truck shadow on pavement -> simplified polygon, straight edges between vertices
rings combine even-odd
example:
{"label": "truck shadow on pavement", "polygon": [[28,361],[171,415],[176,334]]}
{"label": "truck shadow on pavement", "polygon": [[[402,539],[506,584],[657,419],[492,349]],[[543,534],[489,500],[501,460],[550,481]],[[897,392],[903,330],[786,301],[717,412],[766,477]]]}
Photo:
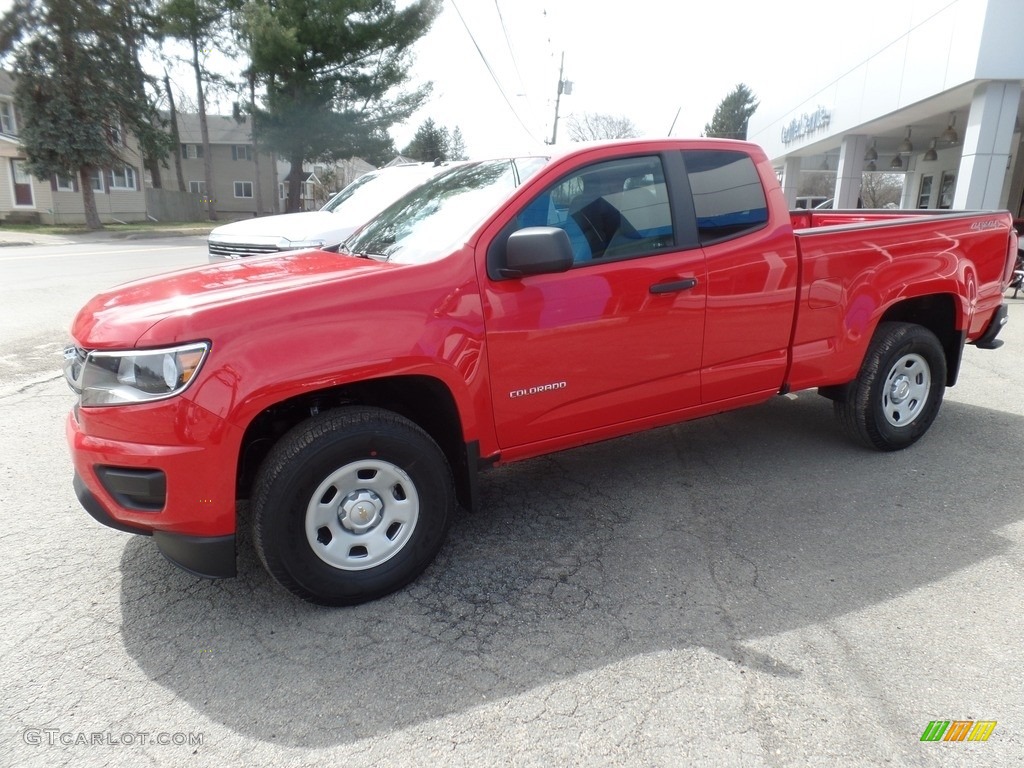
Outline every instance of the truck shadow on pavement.
{"label": "truck shadow on pavement", "polygon": [[736,665],[764,674],[800,677],[802,672],[750,647],[753,640],[831,620],[898,597],[1007,550],[998,529],[1023,517],[1019,483],[1019,453],[1024,417],[948,401],[930,433],[913,449],[893,454],[874,453],[847,443],[832,420],[831,404],[810,392],[752,408],[501,468],[483,476],[483,512],[459,515],[439,559],[417,582],[394,596],[352,609],[327,609],[305,604],[276,586],[262,570],[244,533],[239,549],[239,578],[220,582],[198,581],[165,562],[150,541],[133,537],[122,557],[121,633],[128,653],[149,677],[206,716],[250,738],[286,745],[323,746],[342,744],[464,711],[650,652],[705,648]]}

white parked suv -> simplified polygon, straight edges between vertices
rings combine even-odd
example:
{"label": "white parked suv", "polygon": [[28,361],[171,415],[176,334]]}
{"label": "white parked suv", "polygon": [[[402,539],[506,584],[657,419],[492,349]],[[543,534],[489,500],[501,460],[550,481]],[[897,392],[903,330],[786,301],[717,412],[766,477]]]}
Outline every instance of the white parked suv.
{"label": "white parked suv", "polygon": [[299,212],[241,220],[213,228],[208,238],[209,262],[277,253],[306,248],[319,248],[335,246],[397,199],[439,173],[450,168],[452,164],[411,163],[387,167],[366,173],[339,192],[318,211]]}

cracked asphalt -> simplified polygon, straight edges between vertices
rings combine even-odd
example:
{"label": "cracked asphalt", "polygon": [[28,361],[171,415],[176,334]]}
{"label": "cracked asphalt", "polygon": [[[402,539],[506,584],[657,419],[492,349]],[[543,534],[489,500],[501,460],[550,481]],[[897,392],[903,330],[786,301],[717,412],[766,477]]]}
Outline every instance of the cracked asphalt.
{"label": "cracked asphalt", "polygon": [[[248,510],[240,506],[239,576],[219,583],[195,579],[166,562],[151,542],[94,524],[74,498],[62,424],[73,398],[57,374],[68,321],[89,294],[123,279],[204,261],[201,238],[171,243],[11,247],[0,253],[0,550],[1,766],[265,765],[270,766],[679,766],[1007,766],[1024,764],[1024,662],[1021,655],[1024,546],[1024,299],[1011,300],[1005,347],[993,353],[967,348],[960,383],[948,393],[937,423],[916,447],[894,454],[871,453],[846,442],[833,422],[830,403],[806,391],[752,408],[496,469],[482,476],[483,511],[458,516],[440,557],[417,582],[395,595],[357,608],[327,609],[300,602],[269,580],[248,543]],[[919,738],[931,720],[996,720],[988,742],[922,743]]]}

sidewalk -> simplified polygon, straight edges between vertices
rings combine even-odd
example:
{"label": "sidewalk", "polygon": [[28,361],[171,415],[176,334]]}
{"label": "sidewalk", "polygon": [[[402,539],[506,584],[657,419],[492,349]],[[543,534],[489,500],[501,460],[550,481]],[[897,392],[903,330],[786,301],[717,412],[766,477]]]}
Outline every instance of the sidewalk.
{"label": "sidewalk", "polygon": [[59,245],[110,240],[133,240],[172,237],[197,236],[204,237],[222,221],[214,223],[199,223],[195,225],[167,227],[142,227],[137,230],[124,230],[106,229],[95,231],[79,231],[57,234],[34,232],[29,230],[9,229],[0,226],[0,247],[43,245]]}

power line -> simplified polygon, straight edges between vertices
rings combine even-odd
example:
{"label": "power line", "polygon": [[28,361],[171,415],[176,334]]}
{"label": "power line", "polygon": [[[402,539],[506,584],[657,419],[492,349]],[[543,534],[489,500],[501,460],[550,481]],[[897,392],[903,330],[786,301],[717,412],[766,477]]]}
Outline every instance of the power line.
{"label": "power line", "polygon": [[541,143],[522,119],[515,107],[507,95],[476,39],[465,20],[454,0],[450,0],[453,7],[457,13],[487,70],[503,98],[509,107],[518,122],[534,142]]}
{"label": "power line", "polygon": [[498,0],[494,0],[495,6],[510,56],[520,86],[520,90],[525,91],[525,87],[511,43],[507,28],[499,5]]}

